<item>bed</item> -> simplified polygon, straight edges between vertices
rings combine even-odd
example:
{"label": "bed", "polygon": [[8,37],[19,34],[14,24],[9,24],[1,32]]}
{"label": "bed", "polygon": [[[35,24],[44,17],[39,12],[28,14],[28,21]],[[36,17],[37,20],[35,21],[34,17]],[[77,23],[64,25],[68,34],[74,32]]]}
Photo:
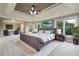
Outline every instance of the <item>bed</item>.
{"label": "bed", "polygon": [[[55,39],[56,28],[39,28],[38,31],[38,33],[30,33],[27,35],[25,34],[21,34],[20,36],[20,40],[21,40],[26,43],[33,47],[34,48],[38,51],[40,51],[41,48],[47,44]],[[54,33],[48,34],[49,33],[44,33],[45,31],[48,32],[48,31],[52,31]],[[41,32],[42,29],[42,34]]]}

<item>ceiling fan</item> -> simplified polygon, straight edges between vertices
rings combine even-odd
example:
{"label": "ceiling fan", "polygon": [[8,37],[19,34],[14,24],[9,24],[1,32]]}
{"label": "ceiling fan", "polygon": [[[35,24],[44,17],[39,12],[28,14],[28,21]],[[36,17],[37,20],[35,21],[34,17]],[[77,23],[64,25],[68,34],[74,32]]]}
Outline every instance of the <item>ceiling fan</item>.
{"label": "ceiling fan", "polygon": [[38,11],[39,12],[42,10],[37,10],[35,7],[35,5],[32,5],[32,7],[30,11],[30,14],[33,15],[38,15]]}

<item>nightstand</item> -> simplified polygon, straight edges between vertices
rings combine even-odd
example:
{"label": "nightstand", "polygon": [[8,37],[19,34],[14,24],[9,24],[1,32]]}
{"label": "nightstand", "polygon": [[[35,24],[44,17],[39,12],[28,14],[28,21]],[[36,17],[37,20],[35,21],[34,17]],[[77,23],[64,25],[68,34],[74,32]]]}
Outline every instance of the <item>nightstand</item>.
{"label": "nightstand", "polygon": [[79,44],[79,39],[77,38],[73,38],[73,42],[76,46],[77,45]]}
{"label": "nightstand", "polygon": [[65,36],[61,34],[56,34],[55,36],[55,40],[62,41],[62,42],[65,41]]}

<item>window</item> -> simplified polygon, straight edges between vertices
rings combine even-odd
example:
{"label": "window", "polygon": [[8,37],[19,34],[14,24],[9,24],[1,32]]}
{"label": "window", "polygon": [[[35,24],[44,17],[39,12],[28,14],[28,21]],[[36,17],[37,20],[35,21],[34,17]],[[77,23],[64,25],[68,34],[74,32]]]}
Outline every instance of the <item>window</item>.
{"label": "window", "polygon": [[76,26],[75,25],[75,19],[69,19],[67,20],[57,21],[57,28],[61,29],[62,33],[65,35],[72,35],[72,31],[71,33],[72,27]]}
{"label": "window", "polygon": [[53,21],[43,21],[42,23],[42,27],[45,28],[49,28],[53,27]]}
{"label": "window", "polygon": [[60,29],[61,29],[62,34],[63,32],[63,21],[57,21],[57,28]]}
{"label": "window", "polygon": [[32,31],[33,27],[32,29],[32,24],[29,24],[29,32],[33,32]]}
{"label": "window", "polygon": [[75,24],[75,20],[73,19],[68,19],[70,20],[65,20],[65,35],[72,35],[72,31],[71,33],[72,28],[72,26],[73,28]]}

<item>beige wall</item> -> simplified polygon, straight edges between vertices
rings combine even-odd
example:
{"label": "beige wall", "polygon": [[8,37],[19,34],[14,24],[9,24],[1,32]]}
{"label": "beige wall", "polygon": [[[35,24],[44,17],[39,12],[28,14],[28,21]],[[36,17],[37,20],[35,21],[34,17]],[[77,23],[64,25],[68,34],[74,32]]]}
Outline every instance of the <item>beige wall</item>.
{"label": "beige wall", "polygon": [[[0,36],[3,36],[3,30],[7,29],[6,28],[6,24],[12,24],[13,25],[13,29],[11,30],[15,31],[17,28],[21,27],[21,23],[11,23],[3,22],[3,20],[0,20]],[[23,29],[22,31],[24,31]]]}
{"label": "beige wall", "polygon": [[24,25],[24,33],[27,34],[29,33],[30,24],[32,27],[32,32],[34,32],[38,30],[38,24],[40,24],[40,22],[25,22]]}
{"label": "beige wall", "polygon": [[[17,24],[13,23],[12,26],[13,24],[13,29],[11,30],[16,30],[19,26],[20,28],[20,24]],[[3,21],[3,27],[2,27],[4,31],[6,28],[6,24],[10,24],[8,23],[4,23]]]}
{"label": "beige wall", "polygon": [[24,23],[24,33],[27,34],[29,33],[29,24],[31,23],[26,23],[28,22]]}
{"label": "beige wall", "polygon": [[33,31],[36,32],[38,31],[38,26],[39,24],[41,28],[41,22],[33,22],[32,25],[33,23],[32,27],[33,25]]}
{"label": "beige wall", "polygon": [[3,30],[2,32],[3,28],[3,24],[1,20],[0,23],[0,36],[4,35],[3,34]]}
{"label": "beige wall", "polygon": [[26,26],[23,24],[20,25],[21,31],[23,34],[25,31],[24,27]]}

